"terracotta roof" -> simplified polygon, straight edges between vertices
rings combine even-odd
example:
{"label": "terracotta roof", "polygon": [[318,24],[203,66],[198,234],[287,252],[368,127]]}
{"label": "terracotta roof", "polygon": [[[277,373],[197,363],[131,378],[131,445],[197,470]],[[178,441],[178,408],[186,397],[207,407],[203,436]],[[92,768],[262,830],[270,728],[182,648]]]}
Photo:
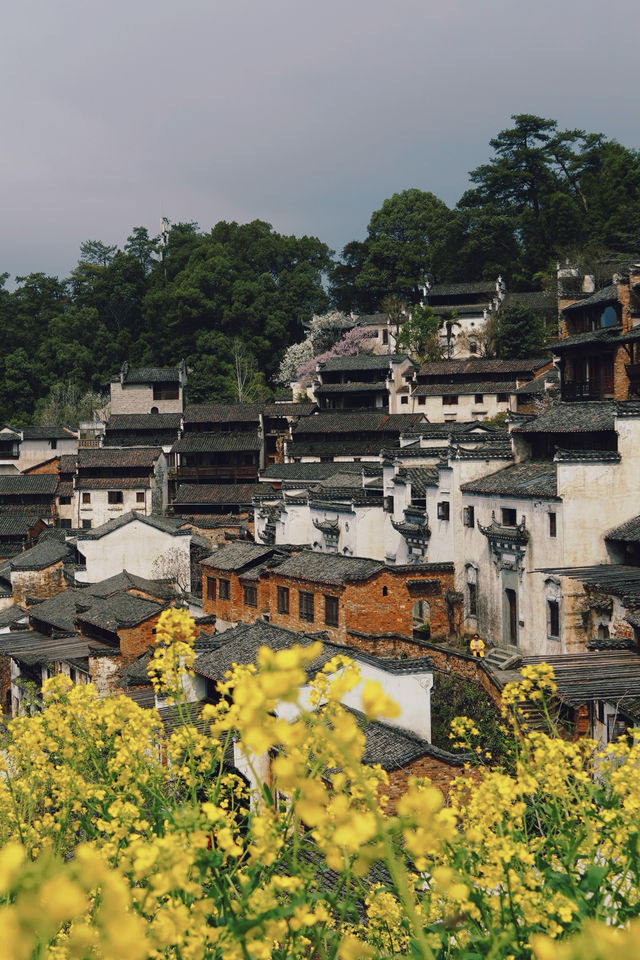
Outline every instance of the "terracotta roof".
{"label": "terracotta roof", "polygon": [[464,492],[492,494],[522,498],[541,498],[553,499],[557,498],[557,482],[556,467],[555,463],[532,461],[525,461],[502,469],[497,472],[463,484],[459,487]]}

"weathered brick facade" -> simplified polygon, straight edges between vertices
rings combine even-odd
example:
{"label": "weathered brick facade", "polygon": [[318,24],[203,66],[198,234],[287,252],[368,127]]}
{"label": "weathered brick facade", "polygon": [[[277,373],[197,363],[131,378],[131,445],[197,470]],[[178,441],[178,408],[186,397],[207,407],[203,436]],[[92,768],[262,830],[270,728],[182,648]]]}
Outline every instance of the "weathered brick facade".
{"label": "weathered brick facade", "polygon": [[502,688],[495,676],[482,660],[469,653],[432,644],[425,642],[423,655],[428,654],[433,662],[435,670],[460,676],[479,684],[496,705],[500,705]]}
{"label": "weathered brick facade", "polygon": [[398,800],[406,791],[410,777],[427,778],[442,792],[446,801],[448,797],[452,780],[461,776],[467,776],[474,779],[478,778],[477,770],[466,766],[462,758],[451,755],[449,760],[444,756],[440,757],[427,754],[408,764],[400,769],[387,772],[389,782],[385,792],[389,799],[387,806],[388,811],[393,812]]}
{"label": "weathered brick facade", "polygon": [[28,599],[41,600],[48,599],[63,591],[67,588],[64,576],[62,560],[46,568],[38,570],[14,570],[11,574],[11,579],[13,591],[13,602],[24,607],[28,605]]}
{"label": "weathered brick facade", "polygon": [[118,633],[122,661],[127,662],[139,656],[154,645],[157,624],[160,614],[156,615],[131,628],[119,628]]}

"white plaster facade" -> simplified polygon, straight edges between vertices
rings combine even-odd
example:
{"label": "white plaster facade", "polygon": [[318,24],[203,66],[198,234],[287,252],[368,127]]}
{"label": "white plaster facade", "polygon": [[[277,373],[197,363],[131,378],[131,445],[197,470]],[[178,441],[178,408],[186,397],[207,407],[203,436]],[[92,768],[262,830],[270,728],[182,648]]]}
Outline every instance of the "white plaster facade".
{"label": "white plaster facade", "polygon": [[127,523],[101,534],[99,529],[84,535],[79,531],[77,539],[77,550],[85,569],[78,569],[75,576],[79,582],[95,583],[120,573],[124,570],[134,575],[149,579],[166,579],[158,569],[162,563],[157,559],[171,554],[172,562],[188,582],[186,593],[191,591],[190,561],[191,530],[186,528],[171,532],[161,529],[140,517],[132,516]]}

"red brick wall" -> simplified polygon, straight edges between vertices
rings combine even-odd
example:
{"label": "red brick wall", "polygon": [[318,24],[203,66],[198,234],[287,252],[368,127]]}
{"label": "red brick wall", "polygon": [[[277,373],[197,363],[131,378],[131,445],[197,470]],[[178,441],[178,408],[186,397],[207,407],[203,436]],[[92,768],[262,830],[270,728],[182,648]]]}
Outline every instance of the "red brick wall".
{"label": "red brick wall", "polygon": [[488,669],[484,667],[482,660],[463,652],[426,643],[423,655],[427,655],[432,659],[435,669],[445,673],[452,673],[478,683],[498,706],[501,701],[501,688]]}
{"label": "red brick wall", "polygon": [[154,645],[155,641],[155,631],[160,614],[156,614],[151,618],[132,628],[123,628],[118,631],[118,635],[120,642],[120,651],[123,661],[127,662],[144,653],[149,647]]}
{"label": "red brick wall", "polygon": [[389,784],[385,791],[389,798],[387,808],[389,812],[393,812],[398,800],[406,791],[409,779],[412,776],[429,779],[443,794],[446,800],[449,794],[451,781],[463,775],[477,780],[480,776],[475,768],[466,768],[454,762],[450,763],[427,755],[416,760],[401,769],[388,772]]}
{"label": "red brick wall", "polygon": [[[9,716],[11,711],[8,705],[7,694],[10,694],[11,686],[11,681],[10,666],[11,658],[3,653],[0,657],[0,714],[4,713]],[[9,696],[9,704],[11,702]]]}
{"label": "red brick wall", "polygon": [[[257,607],[245,605],[244,600],[244,586],[237,574],[203,566],[202,586],[203,608],[203,615],[215,614],[218,619],[230,622],[252,623],[261,617],[263,613],[269,613],[270,605],[270,587],[268,578],[261,578],[257,581],[251,581],[257,588]],[[207,577],[211,577],[217,580],[224,579],[229,581],[229,600],[220,600],[219,595],[219,584],[216,582],[216,600],[210,600],[207,596]]]}

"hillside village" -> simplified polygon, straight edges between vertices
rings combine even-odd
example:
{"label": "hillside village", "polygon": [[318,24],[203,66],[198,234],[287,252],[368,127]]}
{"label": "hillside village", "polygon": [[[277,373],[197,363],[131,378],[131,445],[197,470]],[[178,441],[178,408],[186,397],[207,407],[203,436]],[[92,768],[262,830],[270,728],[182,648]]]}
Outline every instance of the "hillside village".
{"label": "hillside village", "polygon": [[[399,795],[411,774],[428,775],[445,789],[465,759],[430,741],[433,673],[464,676],[497,703],[502,689],[525,665],[545,660],[554,666],[567,735],[589,734],[604,745],[640,718],[640,356],[640,264],[629,263],[597,289],[588,277],[559,273],[558,296],[507,293],[504,282],[453,284],[424,292],[435,313],[456,310],[457,330],[446,329],[447,359],[417,363],[397,347],[401,321],[382,314],[352,318],[369,329],[365,352],[320,361],[308,383],[292,383],[291,397],[257,403],[185,403],[189,373],[184,361],[172,367],[137,368],[126,363],[111,377],[109,417],[72,425],[0,428],[0,703],[8,716],[28,710],[44,679],[61,671],[75,683],[94,683],[101,696],[122,692],[142,706],[159,706],[146,672],[159,615],[171,605],[187,606],[197,625],[195,676],[186,691],[196,710],[210,698],[233,663],[252,663],[261,645],[279,649],[320,637],[323,662],[344,651],[402,705],[400,718],[368,726],[366,760],[389,771],[392,797]],[[528,302],[559,324],[546,352],[520,361],[481,357],[482,332],[508,296]],[[486,656],[475,657],[468,642],[479,634]]]}

